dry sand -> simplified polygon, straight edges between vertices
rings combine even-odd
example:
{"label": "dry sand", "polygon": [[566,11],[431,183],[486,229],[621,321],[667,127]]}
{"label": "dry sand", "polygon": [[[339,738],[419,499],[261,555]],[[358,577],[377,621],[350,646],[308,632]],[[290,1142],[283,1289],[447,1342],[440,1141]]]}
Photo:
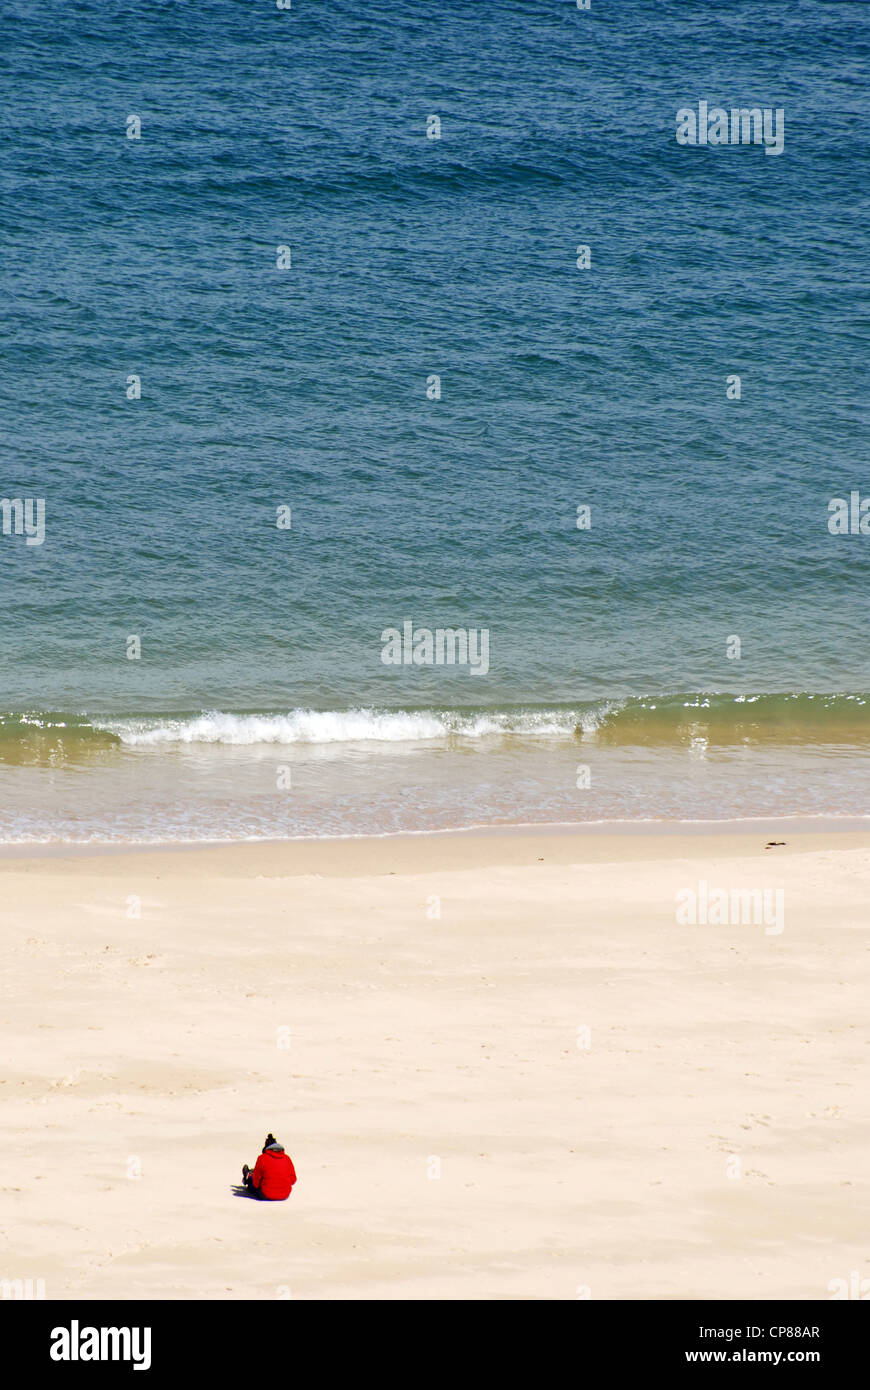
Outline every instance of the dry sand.
{"label": "dry sand", "polygon": [[[188,850],[10,857],[0,860],[3,948],[2,1278],[43,1278],[47,1298],[578,1298],[830,1298],[830,1280],[870,1277],[867,1164],[870,832],[818,834],[776,825],[701,833],[524,831]],[[714,886],[785,889],[785,927],[676,925],[674,893],[702,879]],[[271,1128],[295,1160],[300,1182],[288,1203],[258,1203],[232,1193],[242,1161],[252,1162]]]}

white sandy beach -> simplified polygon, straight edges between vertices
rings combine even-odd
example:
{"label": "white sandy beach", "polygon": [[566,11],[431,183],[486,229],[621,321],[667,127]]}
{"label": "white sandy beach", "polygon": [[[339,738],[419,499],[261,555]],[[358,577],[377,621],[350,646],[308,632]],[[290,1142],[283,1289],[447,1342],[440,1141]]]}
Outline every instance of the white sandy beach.
{"label": "white sandy beach", "polygon": [[[47,1298],[387,1299],[828,1298],[832,1279],[870,1278],[868,1148],[870,832],[820,834],[772,824],[765,831],[724,827],[716,833],[522,831],[3,859],[2,1278],[44,1279]],[[674,894],[702,880],[727,887],[785,889],[785,929],[776,936],[755,925],[677,926]],[[243,1160],[252,1164],[270,1128],[293,1156],[300,1182],[286,1204],[257,1203],[232,1194]]]}

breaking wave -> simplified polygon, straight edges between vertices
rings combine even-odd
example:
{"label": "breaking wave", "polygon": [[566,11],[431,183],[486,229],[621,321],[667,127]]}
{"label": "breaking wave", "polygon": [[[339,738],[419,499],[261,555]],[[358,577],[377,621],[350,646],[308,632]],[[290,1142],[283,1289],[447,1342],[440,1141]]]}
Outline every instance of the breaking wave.
{"label": "breaking wave", "polygon": [[700,742],[710,746],[823,744],[870,746],[870,694],[711,694],[695,693],[581,702],[569,706],[491,710],[391,710],[367,708],[340,710],[295,709],[288,711],[206,711],[153,715],[105,716],[36,712],[0,714],[0,761],[51,763],[131,749],[156,750],[208,745],[234,747],[363,744],[373,747],[416,742],[430,743],[493,739],[577,741],[611,745],[694,747]]}

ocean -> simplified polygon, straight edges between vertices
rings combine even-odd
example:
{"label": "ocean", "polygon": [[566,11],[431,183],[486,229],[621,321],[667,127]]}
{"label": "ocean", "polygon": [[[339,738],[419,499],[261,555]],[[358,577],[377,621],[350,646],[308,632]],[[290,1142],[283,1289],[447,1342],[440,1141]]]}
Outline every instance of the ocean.
{"label": "ocean", "polygon": [[[194,841],[370,834],[496,824],[870,815],[869,537],[860,530],[867,475],[868,74],[870,7],[847,0],[592,0],[588,11],[567,0],[310,2],[57,0],[1,0],[0,107],[2,270],[0,625],[0,840],[6,844]],[[759,143],[680,144],[677,112],[704,104],[784,113],[781,152]]]}

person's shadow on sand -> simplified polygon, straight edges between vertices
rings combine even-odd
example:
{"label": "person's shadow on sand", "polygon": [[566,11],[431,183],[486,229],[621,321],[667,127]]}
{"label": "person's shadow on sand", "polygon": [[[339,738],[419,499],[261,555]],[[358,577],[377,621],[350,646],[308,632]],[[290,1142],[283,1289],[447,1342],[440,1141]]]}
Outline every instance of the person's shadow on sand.
{"label": "person's shadow on sand", "polygon": [[247,1198],[258,1201],[262,1200],[260,1195],[257,1190],[240,1184],[235,1184],[231,1189],[234,1196],[238,1197]]}

